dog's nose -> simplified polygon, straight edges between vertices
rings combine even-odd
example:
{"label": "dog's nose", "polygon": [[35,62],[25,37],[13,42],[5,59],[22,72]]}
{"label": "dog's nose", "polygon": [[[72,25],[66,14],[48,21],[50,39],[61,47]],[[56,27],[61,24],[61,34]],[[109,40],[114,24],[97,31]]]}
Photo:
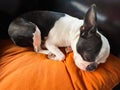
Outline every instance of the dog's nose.
{"label": "dog's nose", "polygon": [[89,65],[86,67],[87,72],[88,71],[93,71],[97,68],[97,64],[95,63],[93,63]]}

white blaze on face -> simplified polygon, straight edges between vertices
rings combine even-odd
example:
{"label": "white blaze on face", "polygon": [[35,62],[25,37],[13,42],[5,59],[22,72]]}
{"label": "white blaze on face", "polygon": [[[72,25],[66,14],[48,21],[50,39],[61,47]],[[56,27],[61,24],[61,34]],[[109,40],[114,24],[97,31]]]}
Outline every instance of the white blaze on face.
{"label": "white blaze on face", "polygon": [[75,55],[74,53],[74,58],[76,66],[81,69],[84,70],[86,70],[86,68],[89,64],[93,63],[91,62],[84,61],[80,54],[76,53]]}
{"label": "white blaze on face", "polygon": [[40,44],[41,46],[41,33],[37,26],[36,25],[36,30],[33,34],[33,45],[35,52],[37,52],[41,49]]}
{"label": "white blaze on face", "polygon": [[86,70],[86,67],[90,64],[94,62],[88,62],[84,60],[83,59],[81,55],[77,52],[76,48],[77,42],[79,38],[78,36],[74,41],[72,47],[74,54],[74,58],[75,64],[79,69]]}

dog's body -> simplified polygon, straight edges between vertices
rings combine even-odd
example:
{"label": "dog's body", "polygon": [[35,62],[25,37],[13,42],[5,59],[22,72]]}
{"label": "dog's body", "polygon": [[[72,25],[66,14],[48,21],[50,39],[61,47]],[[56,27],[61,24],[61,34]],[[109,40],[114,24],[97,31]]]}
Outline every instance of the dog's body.
{"label": "dog's body", "polygon": [[[70,46],[72,48],[74,55],[75,64],[81,69],[91,71],[95,69],[96,69],[97,65],[105,62],[107,57],[108,57],[110,48],[107,39],[101,34],[97,31],[96,22],[96,15],[95,6],[93,5],[88,11],[86,15],[85,20],[81,20],[74,17],[68,15],[64,13],[53,12],[49,11],[37,11],[28,13],[21,16],[16,19],[10,24],[8,32],[11,38],[14,42],[14,43],[18,45],[23,46],[33,45],[36,52],[49,54],[50,53],[54,54],[54,56],[50,57],[51,59],[58,60],[63,60],[65,59],[65,55],[62,53],[58,47],[68,47]],[[45,38],[45,47],[49,50],[42,50],[41,45],[42,40],[44,40]]]}

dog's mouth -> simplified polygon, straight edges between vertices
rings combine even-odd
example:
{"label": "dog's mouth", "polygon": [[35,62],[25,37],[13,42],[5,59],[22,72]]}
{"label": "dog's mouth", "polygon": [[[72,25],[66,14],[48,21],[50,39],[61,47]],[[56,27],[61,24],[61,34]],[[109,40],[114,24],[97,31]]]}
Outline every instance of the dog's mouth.
{"label": "dog's mouth", "polygon": [[87,72],[88,71],[95,71],[96,70],[98,65],[96,64],[98,63],[93,63],[89,65],[86,67]]}
{"label": "dog's mouth", "polygon": [[[89,72],[94,71],[97,69],[98,65],[98,63],[96,62],[88,62],[82,59],[82,57],[79,57],[79,61],[78,58],[75,58],[75,63],[78,68],[85,71],[91,71]],[[81,58],[81,59],[80,60],[80,58]]]}
{"label": "dog's mouth", "polygon": [[79,68],[85,71],[90,71],[91,72],[96,70],[98,65],[94,63],[90,64],[86,66],[83,64],[81,64]]}

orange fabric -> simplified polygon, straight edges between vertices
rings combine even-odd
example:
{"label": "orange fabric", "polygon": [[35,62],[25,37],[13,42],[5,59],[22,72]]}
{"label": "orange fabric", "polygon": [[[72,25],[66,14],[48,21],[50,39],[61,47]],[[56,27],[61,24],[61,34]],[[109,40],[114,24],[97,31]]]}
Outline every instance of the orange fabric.
{"label": "orange fabric", "polygon": [[47,59],[46,56],[46,55],[33,52],[33,49],[29,48],[25,48],[14,45],[10,40],[0,40],[0,90],[112,90],[113,87],[120,82],[120,59],[112,55],[110,55],[106,63],[105,64],[101,64],[96,71],[92,72],[83,71],[77,68],[74,63],[73,58],[73,53],[67,54],[66,56],[66,60],[62,62],[60,61],[56,61]]}

